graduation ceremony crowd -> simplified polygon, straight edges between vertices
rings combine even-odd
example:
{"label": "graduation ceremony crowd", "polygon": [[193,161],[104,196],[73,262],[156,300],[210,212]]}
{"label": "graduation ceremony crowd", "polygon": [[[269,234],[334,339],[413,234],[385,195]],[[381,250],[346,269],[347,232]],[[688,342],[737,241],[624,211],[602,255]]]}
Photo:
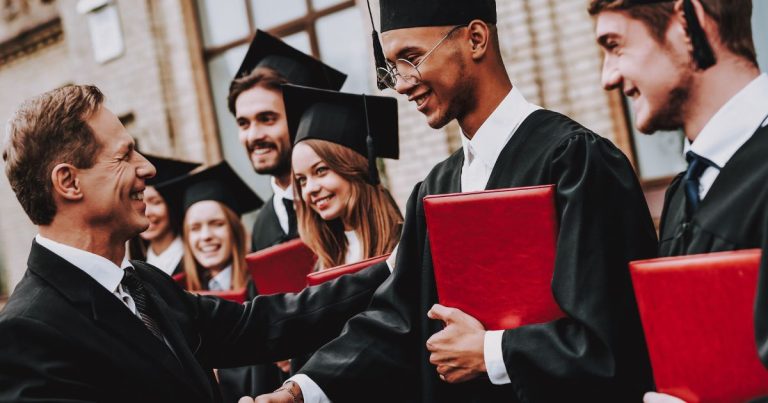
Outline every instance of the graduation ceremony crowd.
{"label": "graduation ceremony crowd", "polygon": [[[608,140],[568,117],[528,102],[509,77],[501,56],[494,0],[380,0],[373,47],[379,88],[384,95],[339,93],[347,75],[258,30],[230,87],[227,104],[255,173],[270,176],[273,197],[262,201],[225,161],[211,166],[141,153],[117,117],[104,105],[110,97],[91,85],[70,85],[40,95],[21,104],[9,122],[2,150],[5,172],[21,206],[40,231],[31,244],[27,270],[0,315],[0,402],[566,402],[680,402],[682,398],[656,392],[649,354],[628,264],[636,260],[768,247],[768,76],[759,70],[752,41],[751,0],[591,0],[587,11],[595,20],[595,39],[603,50],[602,86],[627,95],[639,131],[683,130],[688,168],[669,185],[657,233],[636,173],[626,156]],[[478,320],[454,307],[439,305],[423,200],[425,196],[554,184],[558,232],[551,292],[564,317],[504,330],[486,330]],[[461,149],[436,166],[413,190],[402,213],[379,177],[377,158],[399,158],[397,100],[387,94],[405,98],[437,129],[456,119],[461,129]],[[317,257],[317,272],[389,254],[372,267],[293,293],[261,295],[249,275],[245,256],[299,238]],[[763,263],[754,307],[755,353],[768,367],[768,263]],[[245,304],[205,294],[245,290]],[[258,210],[253,228],[245,228],[241,216]]]}

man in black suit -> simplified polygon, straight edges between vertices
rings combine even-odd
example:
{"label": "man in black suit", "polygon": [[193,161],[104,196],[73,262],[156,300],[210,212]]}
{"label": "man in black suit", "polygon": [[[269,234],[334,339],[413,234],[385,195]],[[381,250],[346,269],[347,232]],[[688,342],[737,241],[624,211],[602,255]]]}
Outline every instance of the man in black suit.
{"label": "man in black suit", "polygon": [[[115,115],[103,105],[103,94],[94,86],[67,86],[26,101],[12,117],[2,155],[11,187],[30,218],[40,228],[29,255],[28,269],[0,316],[0,401],[28,402],[35,401],[89,402],[94,401],[168,401],[211,402],[222,401],[211,369],[274,361],[312,351],[340,332],[344,319],[365,306],[379,280],[353,276],[297,294],[258,297],[245,305],[192,295],[180,289],[170,277],[145,263],[124,260],[126,241],[148,227],[143,196],[145,181],[156,173],[154,167],[134,149],[135,144]],[[369,271],[369,276],[387,275],[378,271]]]}

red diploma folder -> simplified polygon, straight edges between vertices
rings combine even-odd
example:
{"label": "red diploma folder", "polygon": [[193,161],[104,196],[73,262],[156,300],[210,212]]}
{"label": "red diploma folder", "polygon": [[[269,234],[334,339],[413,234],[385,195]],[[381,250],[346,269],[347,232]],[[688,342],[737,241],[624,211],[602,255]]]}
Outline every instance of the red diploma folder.
{"label": "red diploma folder", "polygon": [[301,291],[306,285],[306,275],[313,270],[316,260],[316,256],[299,238],[246,255],[246,260],[249,271],[260,295],[266,295],[278,293],[297,292]]}
{"label": "red diploma folder", "polygon": [[661,392],[676,396],[688,402],[742,402],[755,397],[768,394],[768,371],[761,365],[754,337],[753,308],[761,250],[747,250],[655,259],[631,262],[630,268],[657,388]]}
{"label": "red diploma folder", "polygon": [[[243,303],[246,299],[247,290],[244,288],[239,290],[219,291],[194,291],[194,293],[201,295],[209,296],[213,296],[239,303]],[[174,280],[182,287],[186,286],[186,273],[180,273],[172,276]]]}
{"label": "red diploma folder", "polygon": [[343,275],[355,273],[369,267],[386,260],[391,255],[389,254],[383,255],[371,258],[355,263],[335,267],[311,273],[306,276],[307,285],[312,286],[320,284],[337,278]]}
{"label": "red diploma folder", "polygon": [[246,299],[246,289],[244,288],[240,290],[218,291],[200,291],[194,292],[200,295],[209,296],[213,296],[239,303],[243,303]]}
{"label": "red diploma folder", "polygon": [[438,296],[441,304],[459,309],[478,319],[488,330],[510,329],[528,324],[547,322],[564,316],[552,295],[551,284],[554,267],[558,221],[554,204],[554,185],[455,194],[427,196],[423,199]]}

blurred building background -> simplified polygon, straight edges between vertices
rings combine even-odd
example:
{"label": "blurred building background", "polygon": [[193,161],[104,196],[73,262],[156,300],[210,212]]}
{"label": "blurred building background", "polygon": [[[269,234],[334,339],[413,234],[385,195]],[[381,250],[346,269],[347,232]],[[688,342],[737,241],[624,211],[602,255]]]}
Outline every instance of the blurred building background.
{"label": "blurred building background", "polygon": [[[364,0],[283,0],[278,5],[272,0],[3,0],[0,4],[0,121],[6,122],[20,101],[45,91],[72,83],[98,85],[107,96],[107,106],[118,115],[145,152],[212,163],[226,157],[263,197],[269,197],[268,179],[254,174],[237,139],[234,121],[226,107],[227,88],[256,29],[266,30],[350,75],[342,91],[376,93],[370,51],[370,27]],[[615,143],[633,162],[643,183],[653,212],[658,216],[664,189],[673,175],[685,168],[680,132],[645,137],[633,131],[627,104],[618,92],[605,93],[600,86],[601,53],[593,38],[593,21],[585,12],[588,0],[497,0],[501,45],[512,80],[531,102],[570,116]],[[400,98],[401,160],[386,162],[386,182],[401,207],[414,184],[423,178],[432,166],[460,147],[460,130],[454,122],[442,130],[429,129],[416,109]],[[36,231],[13,196],[5,175],[0,175],[0,295],[10,292],[23,274],[30,243]],[[762,70],[768,68],[768,1],[756,0],[753,22]]]}

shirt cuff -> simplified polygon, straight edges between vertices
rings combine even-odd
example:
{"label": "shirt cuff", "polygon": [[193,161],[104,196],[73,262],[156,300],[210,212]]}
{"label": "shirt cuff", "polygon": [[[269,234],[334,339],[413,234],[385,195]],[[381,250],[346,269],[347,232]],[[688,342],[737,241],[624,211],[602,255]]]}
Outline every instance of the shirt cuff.
{"label": "shirt cuff", "polygon": [[390,272],[390,274],[393,272],[395,265],[398,247],[399,247],[399,242],[392,251],[390,255],[386,260],[386,263]]}
{"label": "shirt cuff", "polygon": [[484,338],[484,359],[488,376],[493,384],[500,385],[511,383],[503,358],[502,347],[502,339],[504,330],[499,330],[495,331],[486,331]]}
{"label": "shirt cuff", "polygon": [[318,385],[310,378],[304,374],[296,374],[285,382],[292,381],[300,386],[305,403],[331,403],[331,401]]}

